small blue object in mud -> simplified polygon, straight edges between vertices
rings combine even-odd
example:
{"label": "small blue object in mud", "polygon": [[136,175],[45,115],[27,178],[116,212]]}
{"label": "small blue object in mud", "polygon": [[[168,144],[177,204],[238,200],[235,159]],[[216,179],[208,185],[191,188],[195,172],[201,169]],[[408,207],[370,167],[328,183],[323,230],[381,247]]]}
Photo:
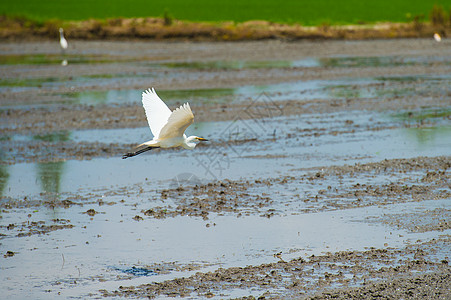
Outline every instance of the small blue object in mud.
{"label": "small blue object in mud", "polygon": [[117,267],[113,268],[118,271],[136,276],[150,276],[157,275],[157,273],[152,270],[144,268],[138,268],[133,266],[133,267],[125,269],[121,268],[115,268]]}

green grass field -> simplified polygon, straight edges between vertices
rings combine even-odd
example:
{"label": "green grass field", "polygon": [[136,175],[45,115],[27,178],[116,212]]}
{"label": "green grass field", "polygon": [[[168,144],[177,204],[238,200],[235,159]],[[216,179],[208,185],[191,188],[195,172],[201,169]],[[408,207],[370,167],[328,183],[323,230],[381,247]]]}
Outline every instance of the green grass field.
{"label": "green grass field", "polygon": [[229,0],[221,1],[195,0],[78,0],[0,0],[0,13],[13,16],[25,16],[40,21],[44,21],[48,19],[73,20],[80,20],[92,18],[103,19],[117,17],[161,17],[166,10],[172,17],[180,20],[201,21],[226,21],[230,20],[240,22],[250,20],[266,20],[283,23],[299,23],[305,25],[317,25],[325,23],[334,24],[354,24],[362,22],[371,23],[381,21],[404,22],[410,21],[413,16],[423,15],[427,18],[434,4],[441,5],[448,12],[451,7],[451,0],[342,0],[288,0],[284,1],[264,0]]}

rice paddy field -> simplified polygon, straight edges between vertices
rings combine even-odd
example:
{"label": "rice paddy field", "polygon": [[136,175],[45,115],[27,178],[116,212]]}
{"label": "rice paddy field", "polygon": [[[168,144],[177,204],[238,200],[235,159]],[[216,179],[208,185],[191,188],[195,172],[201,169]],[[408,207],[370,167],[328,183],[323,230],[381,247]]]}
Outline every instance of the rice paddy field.
{"label": "rice paddy field", "polygon": [[[277,40],[234,42],[83,41],[69,39],[69,50],[62,55],[57,41],[0,42],[0,290],[1,299],[15,299],[332,299],[451,299],[451,113],[451,41],[445,38],[439,43],[432,39],[342,40],[285,42]],[[191,151],[183,149],[154,150],[125,160],[120,157],[139,143],[151,139],[141,102],[141,91],[152,86],[172,110],[189,101],[196,119],[186,133],[210,139]]]}
{"label": "rice paddy field", "polygon": [[[305,299],[451,299],[451,50],[450,0],[436,1],[331,1],[196,1],[4,0],[0,2],[0,276],[0,299]],[[153,87],[171,110],[189,101],[196,119],[185,133],[209,139],[192,151],[184,149],[156,149],[126,160],[121,156],[152,137],[141,102],[142,91]],[[58,28],[63,26],[69,47],[60,48]]]}
{"label": "rice paddy field", "polygon": [[44,21],[50,19],[70,20],[99,19],[122,17],[126,18],[137,17],[161,17],[165,15],[181,20],[219,22],[226,21],[244,22],[250,20],[264,20],[282,23],[298,23],[304,25],[373,23],[382,21],[397,22],[409,22],[416,16],[427,18],[434,5],[441,6],[445,11],[449,11],[451,4],[450,0],[425,1],[421,0],[364,1],[354,0],[337,1],[331,0],[314,1],[302,0],[273,1],[265,0],[261,1],[253,0],[242,1],[234,0],[220,2],[204,0],[193,1],[175,0],[156,0],[152,1],[140,0],[123,1],[117,0],[106,1],[100,0],[61,1],[57,0],[40,1],[34,0],[23,0],[19,1],[0,1],[0,14],[24,16],[36,20]]}

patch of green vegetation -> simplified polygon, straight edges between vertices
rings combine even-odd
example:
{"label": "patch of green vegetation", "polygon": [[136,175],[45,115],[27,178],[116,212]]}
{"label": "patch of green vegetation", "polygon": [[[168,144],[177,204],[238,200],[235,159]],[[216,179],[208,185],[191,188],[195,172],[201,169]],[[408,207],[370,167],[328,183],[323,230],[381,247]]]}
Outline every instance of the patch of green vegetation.
{"label": "patch of green vegetation", "polygon": [[417,111],[409,111],[397,114],[394,115],[395,118],[407,121],[415,121],[419,122],[427,120],[436,119],[446,118],[449,119],[451,118],[451,108],[427,108],[429,109],[425,109]]}
{"label": "patch of green vegetation", "polygon": [[56,82],[60,80],[62,80],[52,77],[46,77],[48,78],[43,78],[23,79],[0,79],[0,86],[9,87],[40,87],[45,83],[52,82]]}
{"label": "patch of green vegetation", "polygon": [[402,58],[396,57],[335,57],[333,58],[324,58],[320,59],[321,66],[330,67],[383,67],[390,66],[411,65],[415,63],[411,62],[405,62]]}
{"label": "patch of green vegetation", "polygon": [[283,68],[292,66],[292,62],[288,61],[212,61],[208,62],[177,62],[156,64],[152,65],[157,67],[160,66],[168,68],[184,68],[188,69],[211,70],[249,69],[270,68]]}
{"label": "patch of green vegetation", "polygon": [[351,98],[357,98],[362,97],[362,92],[360,88],[358,88],[348,85],[333,85],[331,86],[327,86],[326,85],[325,90],[327,90],[330,97],[333,98],[342,98],[346,99]]}
{"label": "patch of green vegetation", "polygon": [[383,81],[406,82],[409,82],[414,81],[423,80],[427,77],[411,76],[378,76],[380,77],[375,77],[376,80]]}
{"label": "patch of green vegetation", "polygon": [[1,55],[0,58],[0,64],[5,65],[30,64],[57,64],[61,63],[61,59],[60,57],[55,55],[35,54],[36,55]]}
{"label": "patch of green vegetation", "polygon": [[163,17],[169,26],[174,18],[193,21],[207,21],[211,22],[226,21],[244,22],[250,20],[265,20],[282,23],[299,23],[304,25],[341,24],[353,24],[372,23],[380,21],[402,22],[411,21],[417,16],[429,16],[438,22],[441,22],[442,13],[435,12],[430,15],[434,4],[439,8],[444,7],[445,12],[451,5],[451,0],[436,0],[432,1],[416,0],[369,0],[365,1],[357,0],[346,0],[342,1],[330,0],[313,1],[309,0],[289,0],[281,1],[259,0],[231,0],[227,1],[191,0],[154,0],[150,2],[146,0],[131,0],[127,1],[115,0],[81,0],[77,1],[61,0],[49,0],[45,1],[29,0],[19,1],[0,1],[0,13],[10,15],[18,15],[42,21],[53,19],[68,20],[82,20],[91,18],[102,19],[123,17],[127,18],[136,17]]}
{"label": "patch of green vegetation", "polygon": [[158,92],[159,96],[165,99],[171,99],[171,101],[176,101],[180,100],[183,101],[186,99],[190,99],[190,101],[204,101],[210,103],[214,102],[217,103],[224,102],[228,101],[223,97],[234,95],[236,89],[230,88],[213,88],[211,89],[204,89],[182,90],[162,90]]}
{"label": "patch of green vegetation", "polygon": [[50,134],[40,135],[35,135],[34,134],[33,139],[42,141],[51,142],[59,142],[68,141],[70,137],[70,132],[68,131],[64,131],[60,132],[55,132]]}
{"label": "patch of green vegetation", "polygon": [[116,75],[110,74],[94,74],[92,75],[87,75],[83,76],[84,78],[95,79],[108,79],[121,77],[125,77],[127,75],[123,74],[114,74]]}
{"label": "patch of green vegetation", "polygon": [[37,64],[61,64],[62,60],[64,59],[68,60],[70,64],[97,63],[106,63],[116,61],[113,57],[105,57],[93,55],[63,55],[65,56],[54,54],[34,54],[32,55],[0,55],[0,65],[17,65],[28,64],[32,65]]}

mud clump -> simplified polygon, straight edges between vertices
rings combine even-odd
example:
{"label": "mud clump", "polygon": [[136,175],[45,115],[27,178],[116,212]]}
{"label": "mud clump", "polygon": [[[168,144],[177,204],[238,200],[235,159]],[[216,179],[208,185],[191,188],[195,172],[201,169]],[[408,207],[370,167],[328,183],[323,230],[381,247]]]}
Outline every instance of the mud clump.
{"label": "mud clump", "polygon": [[13,256],[15,255],[15,252],[11,251],[7,251],[5,255],[4,253],[4,258],[14,257]]}
{"label": "mud clump", "polygon": [[0,239],[6,237],[11,236],[22,237],[26,237],[34,235],[39,235],[46,234],[50,232],[65,229],[70,229],[74,227],[74,225],[70,224],[70,220],[64,219],[52,219],[53,224],[48,224],[44,221],[28,221],[20,223],[12,224],[5,226],[0,226],[0,228],[6,227],[8,234],[1,236],[0,235]]}

